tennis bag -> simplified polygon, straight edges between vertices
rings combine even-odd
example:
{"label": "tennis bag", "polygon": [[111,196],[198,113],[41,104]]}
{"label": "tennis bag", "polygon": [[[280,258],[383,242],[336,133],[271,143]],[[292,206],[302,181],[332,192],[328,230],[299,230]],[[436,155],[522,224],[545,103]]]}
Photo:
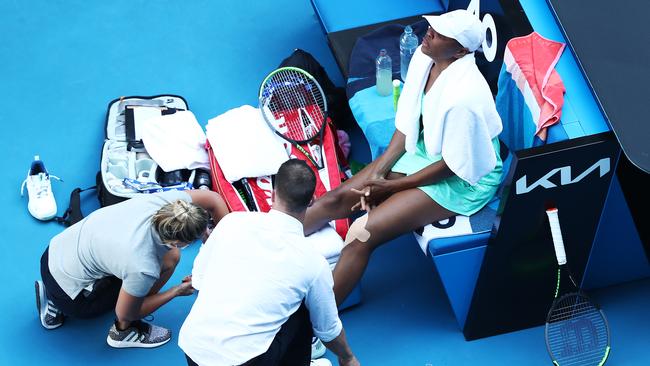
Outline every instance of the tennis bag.
{"label": "tennis bag", "polygon": [[[245,178],[232,183],[226,179],[208,140],[206,146],[210,162],[212,181],[212,189],[222,195],[230,211],[252,211],[267,212],[271,209],[272,203],[273,176],[266,176]],[[335,128],[328,119],[323,136],[323,168],[319,170],[303,152],[309,149],[306,143],[299,148],[287,142],[283,142],[288,155],[292,158],[297,158],[306,162],[316,175],[316,187],[314,195],[317,198],[338,187],[345,178],[345,174],[342,172],[337,153],[336,132]],[[343,240],[349,228],[349,219],[334,220],[334,227]]]}
{"label": "tennis bag", "polygon": [[147,118],[163,115],[172,114],[178,111],[188,110],[188,103],[183,97],[176,95],[158,95],[146,97],[140,96],[121,97],[113,100],[109,103],[106,117],[105,130],[106,134],[101,153],[100,168],[96,175],[97,191],[99,202],[102,207],[120,202],[139,194],[150,193],[161,190],[182,189],[191,189],[197,174],[195,170],[180,170],[172,172],[163,172],[147,152],[138,134],[138,121]]}

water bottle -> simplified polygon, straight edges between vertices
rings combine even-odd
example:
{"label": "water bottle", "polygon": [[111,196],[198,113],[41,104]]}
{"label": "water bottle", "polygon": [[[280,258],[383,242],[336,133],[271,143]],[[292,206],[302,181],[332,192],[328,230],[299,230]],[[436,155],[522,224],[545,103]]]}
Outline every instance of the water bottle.
{"label": "water bottle", "polygon": [[197,169],[196,172],[195,178],[193,183],[194,187],[198,187],[198,189],[205,190],[211,190],[211,180],[210,173],[206,171],[201,169]]}
{"label": "water bottle", "polygon": [[376,85],[378,94],[382,96],[387,96],[392,94],[392,61],[390,57],[385,49],[381,49],[379,55],[376,60]]}
{"label": "water bottle", "polygon": [[400,74],[402,81],[406,80],[406,77],[409,64],[412,57],[419,44],[418,38],[413,32],[411,26],[407,25],[405,29],[400,38]]}

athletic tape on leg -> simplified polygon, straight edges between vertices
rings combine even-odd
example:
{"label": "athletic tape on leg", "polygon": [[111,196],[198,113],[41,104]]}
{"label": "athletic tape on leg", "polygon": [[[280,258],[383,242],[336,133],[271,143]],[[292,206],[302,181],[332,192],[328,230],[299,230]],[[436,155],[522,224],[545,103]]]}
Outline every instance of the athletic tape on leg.
{"label": "athletic tape on leg", "polygon": [[369,214],[367,213],[353,222],[349,229],[345,239],[344,245],[349,245],[352,241],[357,240],[364,243],[368,241],[371,235],[371,234],[366,228],[367,223]]}

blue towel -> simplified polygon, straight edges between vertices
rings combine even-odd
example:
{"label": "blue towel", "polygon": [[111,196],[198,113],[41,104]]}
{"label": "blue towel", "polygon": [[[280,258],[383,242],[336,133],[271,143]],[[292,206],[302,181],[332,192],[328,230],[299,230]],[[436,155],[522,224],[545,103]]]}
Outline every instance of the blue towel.
{"label": "blue towel", "polygon": [[357,92],[349,101],[350,108],[370,147],[372,159],[376,159],[386,149],[395,130],[395,113],[392,96],[383,97],[379,96],[374,85],[368,87]]}

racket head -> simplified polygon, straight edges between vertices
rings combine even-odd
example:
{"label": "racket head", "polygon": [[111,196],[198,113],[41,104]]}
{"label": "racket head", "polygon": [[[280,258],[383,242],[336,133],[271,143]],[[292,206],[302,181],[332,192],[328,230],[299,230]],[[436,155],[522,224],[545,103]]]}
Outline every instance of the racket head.
{"label": "racket head", "polygon": [[299,144],[308,142],[321,134],[326,122],[328,109],[325,95],[320,85],[313,76],[300,68],[292,67],[283,67],[273,71],[265,78],[260,87],[259,96],[259,107],[266,122],[277,134],[291,142]]}
{"label": "racket head", "polygon": [[547,316],[545,328],[545,338],[548,351],[554,363],[559,366],[572,365],[603,365],[609,356],[610,348],[610,335],[608,323],[602,310],[596,305],[583,293],[573,292],[561,296],[555,300]]}

